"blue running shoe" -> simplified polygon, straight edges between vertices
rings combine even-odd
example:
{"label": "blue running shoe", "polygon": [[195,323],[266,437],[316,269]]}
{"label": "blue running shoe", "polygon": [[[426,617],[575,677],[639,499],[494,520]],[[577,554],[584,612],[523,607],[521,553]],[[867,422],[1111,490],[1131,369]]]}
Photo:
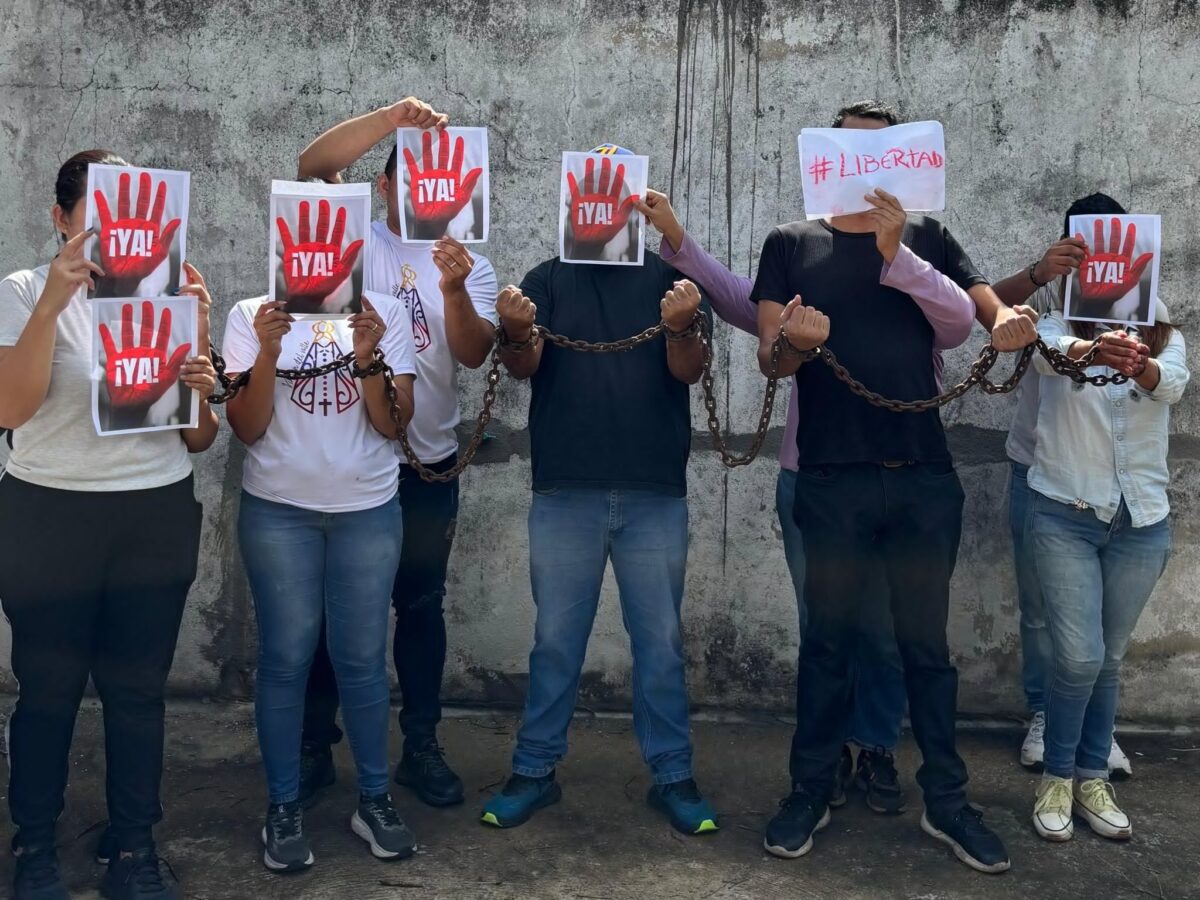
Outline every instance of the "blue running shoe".
{"label": "blue running shoe", "polygon": [[719,830],[717,815],[711,806],[701,795],[694,779],[689,778],[683,781],[664,785],[655,785],[650,788],[646,799],[650,806],[666,814],[674,828],[684,834],[695,835],[714,832]]}
{"label": "blue running shoe", "polygon": [[538,810],[558,802],[562,795],[561,789],[555,780],[554,771],[547,776],[536,778],[515,774],[510,777],[502,790],[492,796],[485,806],[481,817],[483,823],[502,828],[516,827],[524,823]]}

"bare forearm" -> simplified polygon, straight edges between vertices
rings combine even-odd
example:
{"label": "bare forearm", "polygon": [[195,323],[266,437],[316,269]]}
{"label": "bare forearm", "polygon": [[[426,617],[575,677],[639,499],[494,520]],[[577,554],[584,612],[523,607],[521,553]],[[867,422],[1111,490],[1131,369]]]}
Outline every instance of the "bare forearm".
{"label": "bare forearm", "polygon": [[1025,303],[1036,291],[1038,287],[1030,278],[1029,269],[1025,268],[994,284],[993,289],[999,300],[1010,307]]}
{"label": "bare forearm", "polygon": [[1153,392],[1158,386],[1161,380],[1161,368],[1155,359],[1149,359],[1142,374],[1138,376],[1135,380],[1140,387],[1149,392]]}
{"label": "bare forearm", "polygon": [[[385,375],[379,374],[362,379],[362,390],[370,422],[377,432],[392,441],[398,437],[398,431],[391,415],[391,407],[384,388]],[[411,418],[412,411],[411,396],[405,403],[405,396],[397,389],[396,400],[401,424],[407,425]]]}
{"label": "bare forearm", "polygon": [[341,171],[350,166],[391,133],[393,129],[386,116],[383,108],[345,121],[331,128],[319,136],[302,151],[299,161],[299,178],[316,177],[331,181],[339,180]]}
{"label": "bare forearm", "polygon": [[500,348],[500,359],[512,378],[523,380],[531,377],[538,370],[542,352],[542,344],[540,340],[536,345],[517,351],[504,348]]}
{"label": "bare forearm", "polygon": [[977,284],[968,289],[967,294],[975,304],[975,317],[982,327],[990,333],[996,325],[997,319],[1003,311],[1013,304],[1006,305],[1006,301],[1002,300],[997,291],[989,285],[983,284]]}
{"label": "bare forearm", "polygon": [[444,292],[445,322],[447,340],[452,354],[459,363],[471,369],[478,368],[486,362],[495,342],[495,327],[477,313],[467,289],[463,286]]}
{"label": "bare forearm", "polygon": [[219,429],[219,421],[215,411],[206,400],[201,400],[200,404],[198,424],[196,428],[185,429],[180,433],[189,453],[199,453],[208,449],[214,442]]}
{"label": "bare forearm", "polygon": [[667,340],[667,358],[669,370],[676,379],[686,384],[694,384],[699,381],[703,372],[704,360],[703,349],[699,335],[683,340]]}
{"label": "bare forearm", "polygon": [[246,445],[251,445],[261,438],[266,431],[273,416],[276,360],[267,358],[260,355],[251,371],[250,380],[227,405],[227,417],[236,436]]}
{"label": "bare forearm", "polygon": [[0,358],[0,427],[15,429],[26,423],[38,410],[46,397],[50,382],[56,336],[56,318],[36,308],[14,347],[4,349]]}

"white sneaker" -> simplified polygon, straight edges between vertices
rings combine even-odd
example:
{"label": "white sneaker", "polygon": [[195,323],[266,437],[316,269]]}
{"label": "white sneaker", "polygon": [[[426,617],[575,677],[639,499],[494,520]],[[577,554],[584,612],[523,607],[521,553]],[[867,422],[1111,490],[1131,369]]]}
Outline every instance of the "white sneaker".
{"label": "white sneaker", "polygon": [[1115,792],[1111,784],[1104,779],[1096,778],[1080,782],[1074,786],[1074,798],[1077,810],[1093,831],[1104,837],[1119,840],[1128,840],[1133,834],[1128,816],[1116,805]]}
{"label": "white sneaker", "polygon": [[1038,768],[1043,764],[1044,745],[1045,715],[1043,711],[1034,712],[1028,731],[1021,748],[1020,755],[1021,765],[1027,768]]}
{"label": "white sneaker", "polygon": [[1110,777],[1117,775],[1127,777],[1132,776],[1132,769],[1130,760],[1126,754],[1118,744],[1114,733],[1107,765],[1109,771]]}
{"label": "white sneaker", "polygon": [[1046,840],[1057,842],[1068,841],[1073,837],[1074,827],[1072,817],[1072,779],[1043,775],[1036,792],[1036,800],[1033,813],[1033,823],[1038,834]]}

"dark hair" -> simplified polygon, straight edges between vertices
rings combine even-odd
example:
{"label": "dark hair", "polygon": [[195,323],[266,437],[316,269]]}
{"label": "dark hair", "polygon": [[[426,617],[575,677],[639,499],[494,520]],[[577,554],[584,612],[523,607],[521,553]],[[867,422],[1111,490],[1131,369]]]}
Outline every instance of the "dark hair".
{"label": "dark hair", "polygon": [[398,145],[394,144],[384,168],[384,174],[390,179],[395,176],[398,160]]}
{"label": "dark hair", "polygon": [[1062,237],[1069,237],[1069,221],[1072,216],[1081,215],[1098,215],[1109,214],[1122,215],[1126,214],[1126,209],[1117,201],[1106,194],[1097,192],[1076,200],[1069,206],[1064,216]]}
{"label": "dark hair", "polygon": [[86,189],[88,166],[92,164],[118,165],[125,166],[130,164],[112,151],[97,149],[77,153],[62,164],[57,175],[55,187],[56,202],[66,213],[70,213],[84,195]]}
{"label": "dark hair", "polygon": [[900,120],[899,113],[894,106],[877,101],[866,100],[853,103],[840,109],[835,117],[832,127],[837,128],[843,127],[845,119],[852,117],[874,119],[885,122],[890,126],[898,124]]}

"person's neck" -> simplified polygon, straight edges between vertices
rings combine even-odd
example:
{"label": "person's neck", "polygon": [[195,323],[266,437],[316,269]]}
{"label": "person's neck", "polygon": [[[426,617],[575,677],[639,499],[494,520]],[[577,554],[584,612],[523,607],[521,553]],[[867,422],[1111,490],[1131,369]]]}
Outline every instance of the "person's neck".
{"label": "person's neck", "polygon": [[402,234],[399,219],[389,216],[386,221],[387,227],[392,233],[398,237],[402,237]]}
{"label": "person's neck", "polygon": [[848,233],[863,233],[874,232],[876,228],[874,222],[866,212],[839,216],[828,217],[824,219],[833,229]]}

